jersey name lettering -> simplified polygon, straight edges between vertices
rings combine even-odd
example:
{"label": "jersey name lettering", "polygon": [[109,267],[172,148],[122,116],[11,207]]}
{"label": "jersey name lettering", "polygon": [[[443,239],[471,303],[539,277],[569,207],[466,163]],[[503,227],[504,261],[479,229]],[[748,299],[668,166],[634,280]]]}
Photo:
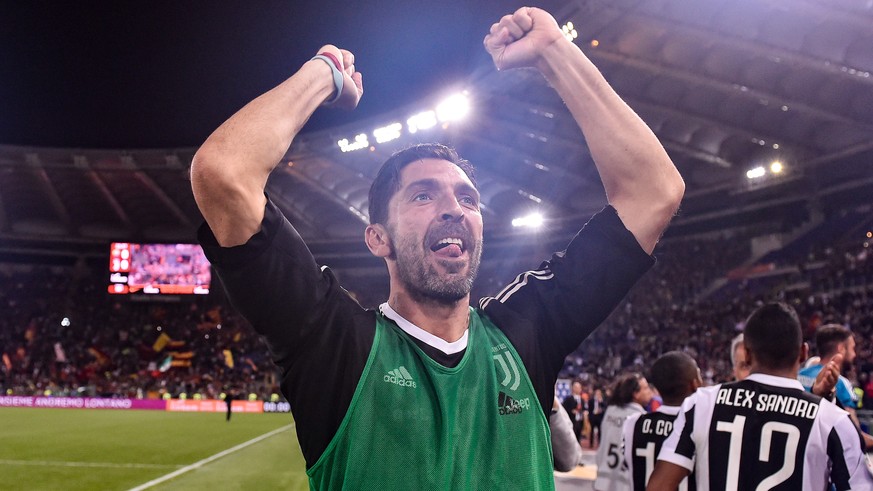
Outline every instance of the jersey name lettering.
{"label": "jersey name lettering", "polygon": [[730,406],[750,408],[751,409],[754,405],[754,399],[756,392],[751,390],[740,388],[721,388],[718,393],[716,403]]}
{"label": "jersey name lettering", "polygon": [[643,421],[642,428],[642,432],[645,434],[653,434],[665,437],[669,435],[672,430],[673,425],[673,421],[655,420],[653,425],[653,420],[648,419]]}
{"label": "jersey name lettering", "polygon": [[819,404],[809,402],[805,400],[790,396],[777,394],[762,394],[757,401],[756,410],[776,412],[790,416],[800,417],[812,420],[815,419],[819,409]]}

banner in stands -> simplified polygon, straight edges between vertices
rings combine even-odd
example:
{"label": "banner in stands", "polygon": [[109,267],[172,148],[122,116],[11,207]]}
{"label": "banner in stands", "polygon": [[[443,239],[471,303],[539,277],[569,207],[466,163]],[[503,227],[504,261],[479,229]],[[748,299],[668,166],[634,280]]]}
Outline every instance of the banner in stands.
{"label": "banner in stands", "polygon": [[[221,400],[188,400],[172,399],[167,401],[166,410],[180,412],[226,412],[226,403]],[[263,401],[232,401],[232,412],[237,413],[263,413]]]}
{"label": "banner in stands", "polygon": [[53,408],[98,409],[127,409],[150,410],[165,410],[167,401],[161,400],[137,399],[117,398],[119,399],[97,398],[22,396],[0,396],[0,407],[20,407]]}

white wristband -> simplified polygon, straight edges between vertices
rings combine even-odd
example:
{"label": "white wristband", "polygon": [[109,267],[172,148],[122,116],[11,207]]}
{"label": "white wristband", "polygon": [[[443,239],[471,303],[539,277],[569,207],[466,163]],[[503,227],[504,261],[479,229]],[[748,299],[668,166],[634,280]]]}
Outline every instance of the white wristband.
{"label": "white wristband", "polygon": [[333,104],[340,98],[343,88],[343,75],[331,59],[326,56],[320,54],[313,57],[312,60],[318,59],[324,61],[331,68],[336,94],[331,100],[325,102],[324,105],[328,106]]}

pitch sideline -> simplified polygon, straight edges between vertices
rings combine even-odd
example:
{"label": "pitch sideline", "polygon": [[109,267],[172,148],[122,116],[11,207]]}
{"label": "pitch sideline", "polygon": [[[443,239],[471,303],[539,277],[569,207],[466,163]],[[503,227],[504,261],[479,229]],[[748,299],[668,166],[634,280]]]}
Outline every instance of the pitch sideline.
{"label": "pitch sideline", "polygon": [[73,467],[121,468],[138,468],[149,469],[153,468],[157,469],[176,468],[182,467],[181,465],[161,464],[129,463],[95,462],[56,461],[33,460],[0,459],[0,465],[40,466]]}
{"label": "pitch sideline", "polygon": [[142,491],[169,480],[221,458],[256,443],[282,432],[292,428],[294,423],[281,427],[213,455],[194,463],[130,489],[129,491]]}

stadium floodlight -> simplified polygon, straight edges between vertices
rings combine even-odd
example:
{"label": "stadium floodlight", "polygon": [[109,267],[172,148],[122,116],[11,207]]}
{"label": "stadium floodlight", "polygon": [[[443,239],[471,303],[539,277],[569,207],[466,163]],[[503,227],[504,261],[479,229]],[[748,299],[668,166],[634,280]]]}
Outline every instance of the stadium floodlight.
{"label": "stadium floodlight", "polygon": [[383,143],[397,139],[401,136],[402,124],[398,122],[382,127],[378,128],[373,131],[373,135],[377,143]]}
{"label": "stadium floodlight", "polygon": [[419,130],[427,129],[431,128],[437,124],[435,111],[429,110],[414,115],[407,120],[407,125],[409,133],[415,133]]}
{"label": "stadium floodlight", "polygon": [[337,143],[343,153],[370,147],[369,146],[369,142],[366,133],[362,133],[357,135],[356,135],[353,142],[351,142],[347,139],[340,139]]}
{"label": "stadium floodlight", "polygon": [[765,167],[759,166],[754,168],[747,171],[746,175],[748,179],[755,179],[763,177],[766,173]]}
{"label": "stadium floodlight", "polygon": [[67,317],[65,317],[61,320],[60,325],[63,327],[69,327],[71,324],[71,322],[69,318]]}
{"label": "stadium floodlight", "polygon": [[566,39],[572,42],[578,37],[578,33],[574,26],[573,22],[569,21],[561,27],[562,32]]}
{"label": "stadium floodlight", "polygon": [[458,93],[450,96],[445,99],[436,106],[436,115],[440,122],[445,122],[461,120],[467,115],[470,109],[470,105],[468,97],[463,93]]}
{"label": "stadium floodlight", "polygon": [[784,166],[781,162],[777,160],[778,161],[773,161],[770,165],[770,169],[771,173],[775,174],[779,174],[784,170]]}
{"label": "stadium floodlight", "polygon": [[543,225],[544,220],[543,216],[539,213],[533,213],[523,217],[514,218],[511,223],[513,227],[521,227],[538,228]]}

